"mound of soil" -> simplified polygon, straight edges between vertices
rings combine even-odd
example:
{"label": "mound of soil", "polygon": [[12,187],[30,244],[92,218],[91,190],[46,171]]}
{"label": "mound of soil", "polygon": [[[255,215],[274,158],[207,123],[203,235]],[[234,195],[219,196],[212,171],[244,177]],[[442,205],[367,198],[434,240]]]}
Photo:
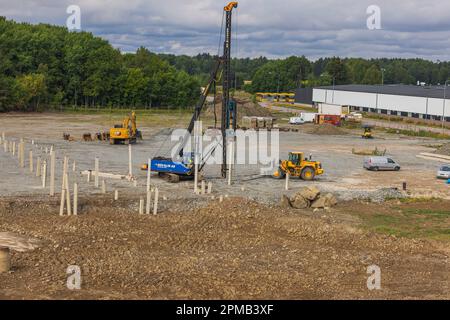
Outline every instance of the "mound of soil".
{"label": "mound of soil", "polygon": [[306,130],[306,133],[310,134],[321,135],[343,135],[347,134],[345,131],[340,128],[330,124],[324,124],[320,125],[316,125],[312,126]]}
{"label": "mound of soil", "polygon": [[[267,117],[271,117],[272,115],[270,111],[260,106],[249,99],[241,98],[235,98],[237,105],[237,112],[239,122],[244,117],[248,116]],[[222,102],[221,98],[216,98],[216,107],[215,107],[217,118],[219,119],[221,118]],[[206,114],[209,115],[214,116],[214,107],[212,102],[206,110]]]}

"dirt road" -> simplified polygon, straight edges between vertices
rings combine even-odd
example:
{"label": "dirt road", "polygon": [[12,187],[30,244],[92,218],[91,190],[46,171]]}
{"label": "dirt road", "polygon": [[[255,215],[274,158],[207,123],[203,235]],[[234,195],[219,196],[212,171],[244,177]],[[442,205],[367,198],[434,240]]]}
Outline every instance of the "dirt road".
{"label": "dirt road", "polygon": [[[146,172],[140,170],[140,165],[155,155],[169,154],[174,143],[171,139],[172,128],[183,127],[185,115],[179,116],[168,115],[160,126],[155,119],[148,119],[140,124],[145,139],[133,147],[133,172],[138,180],[137,186],[126,180],[106,180],[107,190],[105,195],[82,175],[80,171],[93,169],[95,156],[100,158],[100,172],[128,174],[128,146],[110,146],[104,142],[62,141],[63,131],[79,138],[85,132],[93,133],[108,130],[111,121],[100,115],[43,114],[26,115],[14,114],[0,117],[0,126],[8,138],[17,141],[22,137],[27,139],[26,153],[32,148],[35,157],[48,158],[45,148],[53,146],[57,153],[56,197],[49,197],[49,187],[42,188],[40,179],[28,172],[28,158],[24,168],[19,168],[17,158],[0,148],[0,231],[9,231],[43,240],[42,248],[26,253],[12,253],[13,273],[0,275],[0,299],[24,298],[29,299],[202,299],[206,298],[241,299],[362,299],[449,299],[449,271],[448,230],[450,226],[448,201],[409,203],[396,202],[374,203],[380,188],[400,188],[403,182],[408,182],[408,191],[414,202],[416,196],[450,198],[449,185],[434,178],[438,164],[417,158],[417,153],[434,150],[428,146],[436,140],[403,138],[381,133],[372,141],[362,140],[358,132],[346,131],[344,135],[318,135],[308,133],[306,125],[298,132],[280,132],[280,157],[285,158],[290,151],[302,151],[323,163],[326,173],[313,182],[291,179],[290,191],[283,190],[285,182],[260,175],[261,165],[237,165],[231,187],[220,176],[219,165],[206,166],[204,176],[213,186],[212,194],[207,196],[194,195],[192,181],[172,185],[152,176],[152,185],[160,190],[160,215],[142,216],[137,215],[139,199],[146,195]],[[291,195],[305,185],[315,185],[325,192],[333,192],[339,199],[339,206],[329,211],[286,211],[277,206],[283,194]],[[78,182],[80,195],[79,217],[62,217],[58,216],[61,185],[62,162],[64,155],[70,157],[69,168],[76,162],[76,170],[69,172],[70,183]],[[352,149],[375,149],[385,150],[402,165],[402,172],[368,172],[362,168],[363,157],[353,154]],[[83,286],[81,291],[68,291],[66,270],[69,265],[78,265],[82,271]],[[375,264],[382,269],[382,291],[367,290],[367,268]],[[113,192],[119,190],[119,201],[113,202]],[[226,199],[224,203],[218,203],[220,195]]]}
{"label": "dirt road", "polygon": [[450,135],[450,129],[444,129],[436,127],[430,127],[421,125],[409,124],[403,124],[399,122],[368,119],[364,119],[364,123],[378,127],[386,128],[390,128],[400,130],[404,130],[416,132],[423,131],[427,131],[442,134]]}
{"label": "dirt road", "polygon": [[[436,179],[436,172],[441,163],[424,160],[415,156],[421,152],[430,152],[434,150],[426,145],[437,144],[436,140],[408,138],[402,138],[377,132],[376,139],[369,141],[362,140],[359,132],[349,132],[345,135],[333,136],[308,134],[308,125],[299,127],[300,132],[281,132],[279,143],[280,158],[286,158],[290,151],[301,151],[324,164],[325,174],[312,183],[292,179],[291,184],[293,189],[309,184],[316,184],[321,188],[335,193],[343,199],[350,199],[359,192],[371,192],[381,188],[400,188],[406,181],[412,194],[450,198],[450,190],[444,182]],[[69,156],[71,164],[75,160],[77,169],[70,177],[71,181],[78,181],[82,193],[99,193],[91,184],[86,183],[86,177],[80,175],[81,170],[93,170],[95,157],[99,157],[101,172],[128,174],[128,148],[124,146],[111,146],[106,142],[95,142],[87,143],[78,140],[85,131],[93,133],[109,129],[104,116],[98,115],[43,114],[21,116],[17,114],[0,117],[0,127],[5,131],[8,138],[18,141],[20,137],[28,138],[27,155],[31,139],[35,139],[34,155],[48,160],[48,154],[44,153],[46,147],[54,146],[57,153],[57,186],[61,185],[62,160],[65,155]],[[235,185],[230,188],[220,176],[220,168],[216,165],[206,165],[204,176],[214,183],[214,188],[224,195],[240,196],[244,187],[247,197],[266,203],[272,203],[278,201],[284,189],[284,182],[271,179],[260,175],[263,165],[237,165],[235,173]],[[140,124],[145,139],[133,147],[133,172],[138,178],[137,193],[145,193],[146,173],[140,170],[140,166],[153,156],[170,156],[172,147],[176,143],[171,140],[172,128],[154,126],[152,122]],[[4,195],[33,194],[48,194],[48,190],[41,189],[39,179],[26,173],[26,169],[19,169],[15,160],[0,148],[0,168],[2,175],[0,182],[0,193]],[[362,166],[364,157],[352,154],[352,149],[361,150],[372,150],[376,148],[384,150],[402,165],[402,171],[397,173],[387,172],[367,172]],[[180,188],[154,178],[154,182],[170,197],[192,197],[192,184],[181,184]],[[130,185],[127,181],[107,180],[108,191],[115,188],[126,193]],[[62,132],[71,133],[78,141],[72,142],[62,141]],[[238,152],[243,154],[258,153],[248,145],[238,148]],[[171,127],[182,127],[184,120],[172,119],[168,116]],[[178,192],[173,192],[174,187]]]}

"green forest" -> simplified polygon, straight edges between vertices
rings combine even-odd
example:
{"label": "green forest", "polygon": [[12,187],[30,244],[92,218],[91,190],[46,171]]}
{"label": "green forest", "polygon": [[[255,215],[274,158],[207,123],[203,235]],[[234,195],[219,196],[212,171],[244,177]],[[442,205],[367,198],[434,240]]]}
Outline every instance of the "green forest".
{"label": "green forest", "polygon": [[[251,59],[233,59],[232,67],[235,72],[233,78],[236,82],[235,86],[252,93],[257,92],[273,92],[292,91],[299,87],[311,87],[338,84],[366,84],[370,85],[383,84],[397,84],[416,85],[417,81],[424,82],[428,85],[444,84],[450,75],[450,62],[436,62],[420,59],[371,59],[328,57],[312,61],[303,56],[292,56],[287,58],[272,60],[262,57]],[[197,76],[199,80],[204,81],[207,77],[208,71],[216,57],[206,54],[202,54],[194,57],[167,55],[158,55],[163,59],[178,69],[183,70],[191,75]],[[252,85],[244,85],[244,80],[252,80]]]}
{"label": "green forest", "polygon": [[[184,108],[193,106],[200,93],[200,87],[205,85],[216,56],[205,53],[193,56],[151,53],[148,49],[141,47],[134,53],[123,53],[113,48],[109,42],[88,32],[70,32],[64,27],[40,24],[17,23],[0,16],[0,111],[36,111],[58,109],[63,107],[116,108],[150,108],[155,107]],[[450,62],[434,62],[421,59],[371,59],[328,57],[312,61],[301,55],[280,59],[269,59],[264,57],[232,59],[233,87],[253,93],[260,91],[292,91],[299,87],[309,87],[336,84],[415,84],[419,81],[434,85],[442,84],[449,78]],[[243,84],[250,79],[253,84]]]}

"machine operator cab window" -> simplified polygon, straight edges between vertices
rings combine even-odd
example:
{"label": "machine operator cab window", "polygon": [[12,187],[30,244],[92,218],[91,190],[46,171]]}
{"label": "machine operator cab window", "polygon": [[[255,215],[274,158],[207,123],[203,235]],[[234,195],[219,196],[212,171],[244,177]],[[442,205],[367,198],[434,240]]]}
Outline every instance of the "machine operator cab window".
{"label": "machine operator cab window", "polygon": [[185,152],[187,153],[183,153],[183,158],[182,160],[185,165],[189,166],[193,166],[194,162],[194,160],[195,154],[191,152]]}
{"label": "machine operator cab window", "polygon": [[302,154],[298,153],[290,153],[289,156],[289,161],[294,164],[296,165],[300,165],[300,164],[302,160]]}

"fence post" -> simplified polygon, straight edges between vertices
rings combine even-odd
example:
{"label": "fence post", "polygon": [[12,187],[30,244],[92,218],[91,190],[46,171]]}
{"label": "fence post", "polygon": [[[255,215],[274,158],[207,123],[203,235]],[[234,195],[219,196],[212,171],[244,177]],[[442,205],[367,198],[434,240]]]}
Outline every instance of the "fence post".
{"label": "fence post", "polygon": [[46,184],[47,168],[47,164],[46,160],[44,160],[42,168],[42,187],[45,188],[46,188]]}
{"label": "fence post", "polygon": [[55,151],[52,151],[50,155],[50,177],[50,196],[54,196],[55,194],[55,172],[56,160],[56,156]]}
{"label": "fence post", "polygon": [[73,213],[76,217],[78,213],[78,184],[76,183],[74,183],[73,206]]}
{"label": "fence post", "polygon": [[158,211],[158,204],[159,196],[159,192],[158,188],[155,188],[155,195],[154,204],[153,215],[157,215]]}

